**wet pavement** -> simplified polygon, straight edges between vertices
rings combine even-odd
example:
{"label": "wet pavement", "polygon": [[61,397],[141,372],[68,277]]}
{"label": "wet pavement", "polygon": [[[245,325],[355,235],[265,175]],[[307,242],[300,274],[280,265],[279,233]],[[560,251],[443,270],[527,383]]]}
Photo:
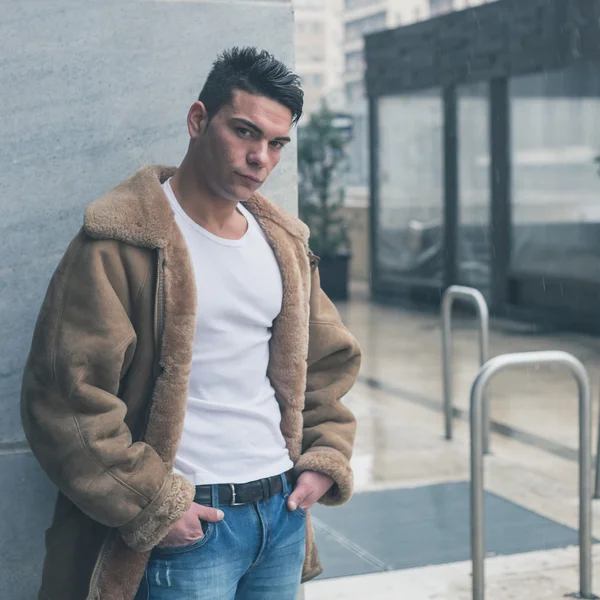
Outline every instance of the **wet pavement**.
{"label": "wet pavement", "polygon": [[[392,598],[465,600],[471,597],[471,563],[468,556],[468,519],[469,443],[468,408],[470,387],[478,366],[477,335],[474,317],[457,315],[453,332],[454,396],[460,415],[455,421],[455,440],[445,441],[442,404],[441,324],[438,314],[369,303],[364,290],[358,289],[351,302],[339,305],[343,318],[362,344],[364,356],[360,380],[345,400],[358,417],[358,435],[353,461],[357,493],[352,503],[336,512],[316,509],[317,529],[326,568],[323,578],[305,586],[306,600],[357,599],[383,600]],[[496,376],[489,389],[493,426],[491,440],[492,453],[485,461],[486,517],[488,524],[486,551],[487,598],[542,600],[561,597],[578,590],[578,548],[574,546],[578,521],[578,408],[576,384],[567,371],[559,368],[516,369]],[[490,335],[490,355],[535,350],[562,350],[573,353],[587,367],[592,383],[592,421],[594,453],[597,430],[598,384],[600,369],[600,339],[580,334],[546,331],[521,323],[493,320]],[[593,590],[600,595],[600,549],[594,545]],[[600,500],[593,503],[595,537],[600,537]],[[336,540],[345,549],[336,554]]]}

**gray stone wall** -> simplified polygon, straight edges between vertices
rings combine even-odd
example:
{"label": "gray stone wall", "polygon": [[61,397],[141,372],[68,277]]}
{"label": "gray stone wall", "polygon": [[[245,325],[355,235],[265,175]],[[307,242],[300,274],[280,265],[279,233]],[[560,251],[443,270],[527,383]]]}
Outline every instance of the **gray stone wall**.
{"label": "gray stone wall", "polygon": [[[232,45],[258,45],[271,51],[289,64],[293,64],[292,13],[289,0],[181,0],[53,0],[0,0],[0,164],[2,187],[0,201],[0,451],[0,598],[31,600],[36,594],[43,550],[43,532],[50,519],[55,492],[28,451],[20,424],[19,401],[20,380],[37,313],[50,276],[70,239],[81,226],[84,206],[142,165],[156,162],[178,164],[187,148],[186,114],[197,96],[216,53]],[[296,172],[295,147],[290,147],[265,191],[272,199],[293,211],[296,206]]]}

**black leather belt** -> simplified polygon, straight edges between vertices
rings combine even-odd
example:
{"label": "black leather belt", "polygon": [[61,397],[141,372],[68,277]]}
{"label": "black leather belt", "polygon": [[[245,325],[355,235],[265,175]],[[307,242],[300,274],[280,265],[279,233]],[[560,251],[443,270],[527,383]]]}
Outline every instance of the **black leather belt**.
{"label": "black leather belt", "polygon": [[[240,484],[218,484],[218,501],[219,505],[237,506],[260,501],[269,498],[282,490],[282,483],[280,475],[270,477]],[[194,501],[199,504],[207,506],[212,506],[212,485],[198,485],[196,489]],[[292,483],[292,473],[289,471],[284,474],[288,482]]]}

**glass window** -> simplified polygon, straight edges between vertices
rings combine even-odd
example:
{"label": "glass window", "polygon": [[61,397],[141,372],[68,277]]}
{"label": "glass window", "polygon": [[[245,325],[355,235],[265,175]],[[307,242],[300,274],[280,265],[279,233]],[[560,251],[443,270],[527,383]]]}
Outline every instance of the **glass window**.
{"label": "glass window", "polygon": [[454,3],[453,0],[430,0],[430,11],[432,16],[448,12],[454,9],[453,8]]}
{"label": "glass window", "polygon": [[294,8],[315,10],[316,9],[323,9],[323,0],[294,0],[293,2]]}
{"label": "glass window", "polygon": [[379,146],[378,150],[379,170],[379,213],[377,217],[377,259],[379,269],[386,274],[394,273],[403,277],[442,284],[444,272],[443,231],[443,158],[442,154],[443,132],[443,106],[439,88],[428,91],[407,95],[384,97],[379,100]]}
{"label": "glass window", "polygon": [[352,138],[346,147],[347,159],[347,170],[344,176],[344,183],[349,186],[367,187],[369,180],[369,149],[368,118],[365,113],[356,113],[352,115],[353,123]]}
{"label": "glass window", "polygon": [[512,232],[511,263],[513,271],[577,279],[600,281],[600,180],[596,158],[600,153],[600,71],[598,65],[584,63],[561,70],[514,78],[510,85],[511,104],[512,176]]}
{"label": "glass window", "polygon": [[346,91],[346,99],[349,105],[355,106],[359,103],[364,104],[365,102],[365,93],[364,84],[362,80],[349,83],[347,83],[345,87]]}
{"label": "glass window", "polygon": [[347,53],[345,56],[345,63],[346,71],[351,72],[364,70],[363,69],[365,65],[364,63],[363,50]]}
{"label": "glass window", "polygon": [[345,36],[348,41],[363,38],[365,35],[387,28],[387,17],[386,12],[381,12],[374,15],[346,23],[345,30]]}
{"label": "glass window", "polygon": [[373,0],[345,0],[344,7],[345,5],[346,10],[353,10],[358,8],[362,8],[366,6],[369,6],[373,4]]}
{"label": "glass window", "polygon": [[457,90],[458,106],[459,182],[458,276],[461,284],[477,288],[484,293],[489,292],[490,276],[490,253],[491,249],[490,230],[490,206],[491,200],[489,171],[490,165],[489,146],[489,87],[486,82],[459,86]]}

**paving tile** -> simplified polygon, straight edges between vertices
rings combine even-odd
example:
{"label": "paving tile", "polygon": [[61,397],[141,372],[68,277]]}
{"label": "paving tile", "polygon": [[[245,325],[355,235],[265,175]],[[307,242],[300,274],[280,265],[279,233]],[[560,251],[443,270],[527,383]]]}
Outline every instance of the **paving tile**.
{"label": "paving tile", "polygon": [[382,571],[380,569],[338,543],[328,535],[317,529],[315,532],[320,559],[325,572],[317,579],[344,577],[354,575],[362,575]]}
{"label": "paving tile", "polygon": [[[359,493],[345,506],[333,509],[319,506],[313,509],[314,516],[333,532],[341,536],[362,551],[394,569],[403,569],[469,560],[471,554],[469,514],[469,484],[465,482],[453,482],[406,489],[396,489]],[[572,546],[578,543],[578,532],[498,496],[485,492],[486,551],[489,556],[505,555]],[[328,577],[339,576],[338,566],[343,560],[342,555],[347,556],[349,549],[330,539],[319,549],[324,562],[335,566],[323,576]],[[351,569],[347,567],[343,570],[347,575]],[[317,536],[320,543],[324,536]]]}

